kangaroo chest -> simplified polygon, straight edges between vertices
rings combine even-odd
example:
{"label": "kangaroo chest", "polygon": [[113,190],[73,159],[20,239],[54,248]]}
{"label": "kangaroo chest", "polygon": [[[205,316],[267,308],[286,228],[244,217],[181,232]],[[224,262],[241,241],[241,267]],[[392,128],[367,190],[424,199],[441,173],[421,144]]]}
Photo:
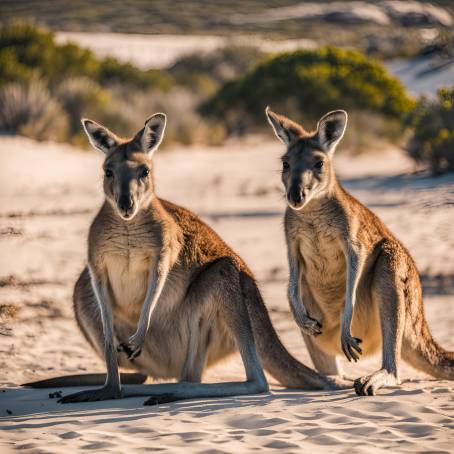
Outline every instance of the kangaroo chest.
{"label": "kangaroo chest", "polygon": [[158,254],[160,249],[158,239],[149,231],[127,232],[117,236],[114,230],[111,234],[110,244],[105,253],[104,259],[112,295],[114,312],[118,316],[132,320],[138,319],[140,312],[148,287],[151,276],[151,272],[157,266]]}
{"label": "kangaroo chest", "polygon": [[341,234],[337,229],[322,222],[316,224],[309,222],[301,224],[295,239],[298,245],[299,259],[301,266],[301,281],[303,286],[308,285],[312,294],[319,302],[343,299],[345,290],[346,276],[346,261]]}

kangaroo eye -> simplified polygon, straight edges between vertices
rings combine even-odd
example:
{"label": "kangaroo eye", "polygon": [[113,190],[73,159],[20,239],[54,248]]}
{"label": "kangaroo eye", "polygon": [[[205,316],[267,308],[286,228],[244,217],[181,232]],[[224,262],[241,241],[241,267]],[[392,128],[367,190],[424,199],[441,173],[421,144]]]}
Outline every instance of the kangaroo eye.
{"label": "kangaroo eye", "polygon": [[140,175],[142,179],[143,178],[146,178],[149,174],[149,169],[147,168],[143,168]]}
{"label": "kangaroo eye", "polygon": [[108,169],[105,170],[105,175],[107,178],[111,178],[113,175],[113,174],[112,170]]}
{"label": "kangaroo eye", "polygon": [[313,166],[317,169],[321,169],[323,167],[324,163],[323,161],[319,161]]}
{"label": "kangaroo eye", "polygon": [[286,171],[290,169],[290,166],[288,162],[284,161],[283,160],[282,168],[283,166],[283,171]]}

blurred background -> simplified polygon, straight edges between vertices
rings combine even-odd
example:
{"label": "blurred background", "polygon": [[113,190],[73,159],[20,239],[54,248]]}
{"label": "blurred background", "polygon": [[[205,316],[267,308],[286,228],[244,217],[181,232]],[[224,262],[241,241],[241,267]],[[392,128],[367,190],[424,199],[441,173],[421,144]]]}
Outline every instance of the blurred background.
{"label": "blurred background", "polygon": [[452,85],[454,81],[454,4],[450,1],[394,1],[298,2],[294,0],[236,1],[173,1],[113,0],[108,2],[74,1],[62,6],[58,0],[3,0],[0,4],[0,132],[19,134],[39,140],[55,140],[87,147],[79,122],[81,115],[93,117],[125,135],[133,133],[150,113],[164,109],[171,117],[165,144],[194,144],[223,145],[226,140],[264,132],[263,110],[267,104],[313,127],[315,121],[328,110],[342,107],[350,112],[350,127],[344,144],[357,153],[390,143],[405,147],[416,162],[428,165],[435,174],[454,168],[453,156],[449,152],[453,145]]}

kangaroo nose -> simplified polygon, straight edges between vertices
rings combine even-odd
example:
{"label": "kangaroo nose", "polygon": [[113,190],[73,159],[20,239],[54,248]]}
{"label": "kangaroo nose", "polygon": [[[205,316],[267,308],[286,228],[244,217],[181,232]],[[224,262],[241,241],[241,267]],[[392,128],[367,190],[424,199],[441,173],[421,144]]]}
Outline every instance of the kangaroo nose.
{"label": "kangaroo nose", "polygon": [[118,202],[118,208],[124,213],[127,218],[132,211],[134,206],[134,202],[132,197],[130,196],[121,196]]}
{"label": "kangaroo nose", "polygon": [[302,202],[302,196],[301,192],[297,192],[299,193],[295,193],[292,198],[294,202],[298,204]]}
{"label": "kangaroo nose", "polygon": [[303,202],[303,195],[300,189],[293,188],[287,195],[288,200],[292,206],[293,205],[295,207],[299,207]]}
{"label": "kangaroo nose", "polygon": [[291,187],[288,195],[290,200],[297,203],[301,203],[303,196],[301,189],[299,185],[294,185],[296,186]]}

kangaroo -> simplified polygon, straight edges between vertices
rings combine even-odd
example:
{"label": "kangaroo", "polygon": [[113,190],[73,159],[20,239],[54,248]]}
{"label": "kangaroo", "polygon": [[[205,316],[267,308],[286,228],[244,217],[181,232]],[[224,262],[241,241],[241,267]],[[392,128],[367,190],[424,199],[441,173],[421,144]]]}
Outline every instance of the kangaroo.
{"label": "kangaroo", "polygon": [[409,252],[393,235],[377,216],[348,193],[337,180],[332,161],[336,146],[342,138],[347,124],[347,113],[342,110],[329,112],[319,120],[316,131],[308,132],[300,125],[266,108],[266,115],[277,137],[287,147],[282,159],[282,181],[285,188],[288,206],[285,213],[285,229],[289,268],[288,300],[295,319],[301,330],[314,365],[319,372],[331,375],[341,374],[336,357],[343,352],[349,361],[357,361],[361,354],[373,354],[382,344],[382,368],[372,374],[357,379],[354,384],[357,395],[373,395],[384,386],[400,384],[398,367],[401,357],[415,368],[441,379],[454,379],[454,352],[447,352],[434,341],[424,316],[420,278],[415,264]]}
{"label": "kangaroo", "polygon": [[[75,317],[82,332],[97,354],[105,358],[107,374],[56,378],[27,385],[38,387],[70,386],[106,383],[101,387],[63,396],[58,402],[65,403],[111,399],[134,396],[149,396],[146,405],[198,397],[213,397],[265,393],[269,388],[260,362],[283,386],[310,389],[339,389],[339,383],[308,368],[292,357],[281,343],[273,327],[253,275],[242,259],[225,244],[215,232],[191,212],[156,196],[153,172],[153,156],[164,135],[166,116],[160,112],[147,119],[142,129],[131,140],[121,139],[103,126],[85,118],[82,123],[91,144],[106,154],[103,166],[105,200],[90,228],[88,244],[88,264],[76,283],[73,297]],[[236,347],[240,351],[248,381],[242,382],[207,384],[200,383],[204,369],[233,353]],[[182,380],[178,383],[158,384],[142,384],[147,376]],[[122,386],[118,370],[118,366],[137,370],[136,374],[121,374],[127,386]]]}

